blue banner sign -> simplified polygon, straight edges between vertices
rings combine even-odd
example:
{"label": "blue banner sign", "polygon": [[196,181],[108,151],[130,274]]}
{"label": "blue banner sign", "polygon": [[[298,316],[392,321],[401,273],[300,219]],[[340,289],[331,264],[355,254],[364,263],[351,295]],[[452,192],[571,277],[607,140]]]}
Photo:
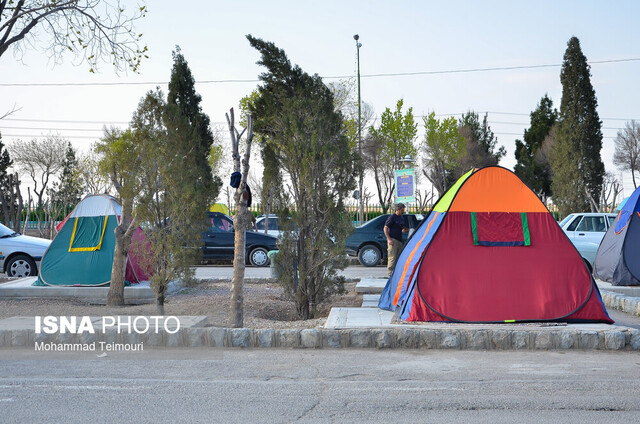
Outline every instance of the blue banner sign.
{"label": "blue banner sign", "polygon": [[395,190],[396,203],[400,202],[404,203],[408,203],[415,202],[415,176],[414,169],[404,169],[395,171],[396,191]]}

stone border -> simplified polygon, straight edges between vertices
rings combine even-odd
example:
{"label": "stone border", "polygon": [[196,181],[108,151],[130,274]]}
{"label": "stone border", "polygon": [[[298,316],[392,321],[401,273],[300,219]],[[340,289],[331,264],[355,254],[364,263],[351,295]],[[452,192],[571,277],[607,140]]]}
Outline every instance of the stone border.
{"label": "stone border", "polygon": [[210,327],[206,328],[185,328],[174,334],[164,332],[147,334],[118,334],[114,331],[108,331],[104,334],[37,334],[32,330],[0,330],[0,348],[33,348],[35,342],[54,343],[86,343],[99,342],[131,344],[143,343],[145,347],[204,347],[227,348],[295,348],[321,349],[360,348],[391,349],[440,349],[463,350],[566,350],[571,349],[617,351],[640,351],[640,330],[629,328],[598,330],[588,330],[568,327],[560,328],[555,327],[527,330],[521,328],[507,329],[489,329],[485,327],[477,329],[460,328],[440,329],[403,328],[383,329],[305,329],[301,330],[283,329],[238,329]]}
{"label": "stone border", "polygon": [[640,316],[640,297],[634,297],[628,296],[614,292],[605,291],[601,291],[602,298],[605,305],[608,308],[614,309],[622,311],[631,315]]}

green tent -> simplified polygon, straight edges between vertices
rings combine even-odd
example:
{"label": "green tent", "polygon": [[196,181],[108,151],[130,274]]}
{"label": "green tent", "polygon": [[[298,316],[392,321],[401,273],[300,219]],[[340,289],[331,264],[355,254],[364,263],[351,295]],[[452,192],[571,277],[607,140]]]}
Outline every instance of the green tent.
{"label": "green tent", "polygon": [[90,195],[84,198],[67,218],[62,228],[45,253],[41,263],[39,278],[33,285],[62,286],[102,286],[110,284],[115,244],[114,230],[118,223],[118,219],[121,213],[121,207],[113,197],[105,194],[99,195]]}

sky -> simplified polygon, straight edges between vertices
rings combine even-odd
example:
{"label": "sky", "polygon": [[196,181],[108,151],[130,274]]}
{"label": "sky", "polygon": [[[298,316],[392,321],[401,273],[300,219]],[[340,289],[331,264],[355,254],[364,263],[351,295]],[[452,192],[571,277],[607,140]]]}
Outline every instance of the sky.
{"label": "sky", "polygon": [[[499,164],[513,170],[515,142],[529,126],[529,115],[546,93],[559,109],[561,99],[560,68],[569,38],[577,36],[589,63],[604,135],[602,156],[606,169],[622,180],[625,197],[633,191],[630,174],[618,171],[613,165],[614,137],[629,119],[640,119],[640,31],[636,31],[640,2],[634,1],[444,1],[283,1],[246,1],[192,0],[178,4],[170,0],[148,2],[148,15],[136,25],[148,47],[150,58],[143,62],[139,73],[117,73],[107,64],[102,64],[97,74],[90,73],[87,63],[77,64],[72,55],[65,56],[63,64],[53,64],[41,50],[31,50],[19,58],[9,52],[0,57],[0,115],[14,107],[19,110],[0,122],[0,129],[5,145],[17,139],[27,140],[53,133],[68,138],[77,149],[86,151],[100,138],[104,126],[126,127],[144,94],[159,85],[166,93],[172,65],[172,52],[178,44],[196,79],[196,89],[202,96],[202,109],[226,137],[225,114],[256,87],[259,74],[265,70],[256,64],[260,56],[245,39],[246,33],[273,42],[306,72],[324,77],[327,83],[355,77],[357,67],[355,33],[360,36],[361,99],[372,106],[377,116],[403,98],[405,107],[412,107],[419,124],[417,143],[423,140],[424,130],[421,117],[432,112],[442,118],[471,110],[488,115],[489,125],[508,154]],[[123,1],[132,7],[139,2]]]}

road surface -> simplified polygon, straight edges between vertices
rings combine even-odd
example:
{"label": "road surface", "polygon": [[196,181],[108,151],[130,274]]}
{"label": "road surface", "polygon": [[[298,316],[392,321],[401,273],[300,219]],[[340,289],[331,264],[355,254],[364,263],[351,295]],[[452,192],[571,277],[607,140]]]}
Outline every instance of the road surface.
{"label": "road surface", "polygon": [[254,350],[170,349],[129,354],[130,360],[115,354],[99,359],[93,354],[35,356],[33,352],[0,350],[0,421],[15,423],[57,423],[170,422],[279,423],[302,422],[316,423],[349,422],[493,423],[502,422],[535,423],[640,423],[640,354],[629,352],[498,352],[386,350]]}

